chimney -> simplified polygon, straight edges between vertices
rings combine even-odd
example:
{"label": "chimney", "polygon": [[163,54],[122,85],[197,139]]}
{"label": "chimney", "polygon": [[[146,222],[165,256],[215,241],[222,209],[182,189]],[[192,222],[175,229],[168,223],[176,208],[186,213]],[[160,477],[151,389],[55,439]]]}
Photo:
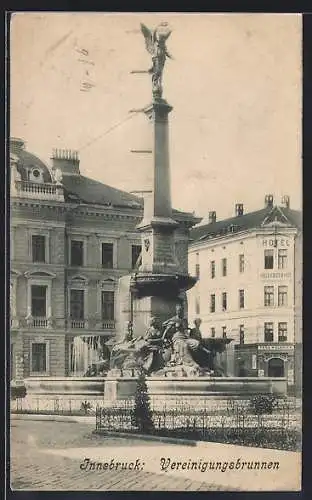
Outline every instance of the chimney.
{"label": "chimney", "polygon": [[208,215],[209,224],[210,223],[215,223],[216,221],[216,212],[214,211],[210,211]]}
{"label": "chimney", "polygon": [[79,160],[78,151],[75,151],[67,149],[58,149],[54,148],[52,152],[52,158],[51,156],[52,164],[52,170],[60,169],[63,175],[69,174],[73,174],[80,175],[79,165],[80,161]]}
{"label": "chimney", "polygon": [[25,148],[25,143],[22,139],[13,137],[11,138],[10,139],[10,153],[17,154]]}
{"label": "chimney", "polygon": [[284,195],[281,200],[281,203],[283,207],[288,208],[290,207],[290,197],[288,195]]}
{"label": "chimney", "polygon": [[243,204],[239,203],[236,203],[235,206],[235,214],[236,216],[240,216],[244,214],[244,208]]}
{"label": "chimney", "polygon": [[272,194],[268,194],[266,195],[265,196],[265,207],[267,208],[271,208],[273,207],[273,203],[274,199]]}

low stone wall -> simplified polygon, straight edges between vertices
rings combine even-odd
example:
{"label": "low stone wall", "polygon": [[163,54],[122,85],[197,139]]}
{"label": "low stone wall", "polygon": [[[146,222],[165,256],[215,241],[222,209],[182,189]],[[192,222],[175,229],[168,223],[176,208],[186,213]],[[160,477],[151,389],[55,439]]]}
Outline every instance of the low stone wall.
{"label": "low stone wall", "polygon": [[[32,377],[25,380],[27,395],[24,399],[11,401],[11,411],[58,412],[75,412],[81,410],[85,402],[89,404],[91,411],[95,411],[97,405],[105,406],[116,405],[120,401],[122,405],[128,404],[132,404],[136,386],[136,377],[117,377],[113,378],[91,377]],[[147,384],[152,408],[157,409],[187,406],[206,408],[210,412],[222,411],[227,409],[229,400],[240,400],[242,404],[248,404],[249,398],[259,393],[263,394],[270,393],[279,396],[286,394],[287,388],[287,379],[275,378],[242,378],[230,377],[226,378],[200,377],[175,378],[161,377],[147,377]]]}
{"label": "low stone wall", "polygon": [[70,395],[94,397],[103,396],[105,379],[104,377],[29,377],[24,380],[25,385],[27,390],[27,394],[38,395],[48,395],[72,396]]}
{"label": "low stone wall", "polygon": [[174,396],[179,397],[189,396],[190,397],[197,396],[218,398],[231,397],[243,398],[259,394],[273,394],[277,396],[287,395],[287,378],[249,377],[187,377],[183,378],[153,377],[147,379],[147,384],[150,395],[165,398]]}

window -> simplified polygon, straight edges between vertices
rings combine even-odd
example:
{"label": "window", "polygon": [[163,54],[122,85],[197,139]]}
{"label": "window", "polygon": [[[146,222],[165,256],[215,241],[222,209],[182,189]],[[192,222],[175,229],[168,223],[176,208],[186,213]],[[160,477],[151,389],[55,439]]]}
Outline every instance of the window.
{"label": "window", "polygon": [[109,269],[112,269],[113,267],[113,243],[102,243],[102,267]]}
{"label": "window", "polygon": [[244,273],[245,267],[244,254],[240,254],[239,257],[239,271],[240,273]]}
{"label": "window", "polygon": [[31,348],[31,371],[34,372],[40,373],[47,372],[47,344],[45,343],[32,343]]}
{"label": "window", "polygon": [[215,338],[215,327],[211,327],[211,337],[214,338]]}
{"label": "window", "polygon": [[47,286],[33,285],[31,287],[31,313],[33,317],[46,317],[46,304],[47,290]]}
{"label": "window", "polygon": [[287,340],[287,323],[285,322],[279,322],[278,325],[278,341],[281,342],[286,342]]}
{"label": "window", "polygon": [[222,338],[226,338],[226,334],[227,336],[226,331],[226,326],[223,326],[222,329]]}
{"label": "window", "polygon": [[84,290],[72,289],[70,291],[70,315],[71,319],[76,320],[83,320],[84,318]]}
{"label": "window", "polygon": [[227,274],[227,260],[228,259],[224,258],[222,260],[222,276],[226,276]]}
{"label": "window", "polygon": [[285,269],[287,266],[287,249],[279,249],[278,252],[278,269]]}
{"label": "window", "polygon": [[267,342],[273,342],[273,323],[271,322],[267,322],[265,323],[264,324],[264,341]]}
{"label": "window", "polygon": [[264,268],[267,269],[273,269],[274,265],[274,251],[272,250],[265,250],[264,253]]}
{"label": "window", "polygon": [[195,266],[195,274],[197,279],[201,278],[200,277],[200,264],[197,263]]}
{"label": "window", "polygon": [[83,241],[73,240],[71,240],[71,265],[74,266],[79,266],[77,267],[83,266]]}
{"label": "window", "polygon": [[210,263],[210,267],[211,279],[215,278],[215,261],[211,261]]}
{"label": "window", "polygon": [[278,306],[287,306],[287,302],[288,288],[287,286],[279,286],[278,289]]}
{"label": "window", "polygon": [[210,312],[215,312],[215,294],[211,294],[210,297]]}
{"label": "window", "polygon": [[199,253],[196,253],[196,258],[195,271],[195,275],[198,280],[200,277],[200,270],[199,257]]}
{"label": "window", "polygon": [[252,360],[251,358],[252,363],[250,364],[252,364],[251,368],[254,370],[258,369],[257,368],[257,356],[256,354],[252,354]]}
{"label": "window", "polygon": [[244,343],[244,325],[240,325],[239,328],[239,339],[240,345],[243,345]]}
{"label": "window", "polygon": [[112,291],[102,291],[102,298],[101,302],[102,308],[102,320],[114,320],[115,316],[114,307],[114,292]]}
{"label": "window", "polygon": [[242,309],[245,307],[245,300],[244,289],[240,289],[239,292],[239,308]]}
{"label": "window", "polygon": [[14,350],[14,345],[12,342],[10,345],[10,381],[15,378],[15,363],[14,354],[15,348]]}
{"label": "window", "polygon": [[139,267],[141,259],[141,251],[142,249],[141,245],[132,245],[131,250],[131,255],[132,269],[136,269]]}
{"label": "window", "polygon": [[45,262],[45,257],[46,259],[45,252],[45,236],[39,235],[32,235],[32,261],[35,262]]}
{"label": "window", "polygon": [[200,314],[200,302],[199,297],[196,297],[195,300],[195,313],[196,315]]}
{"label": "window", "polygon": [[227,308],[227,294],[228,293],[224,292],[222,294],[222,309],[224,312]]}
{"label": "window", "polygon": [[265,286],[264,289],[264,306],[269,307],[273,306],[274,304],[274,287],[272,286]]}

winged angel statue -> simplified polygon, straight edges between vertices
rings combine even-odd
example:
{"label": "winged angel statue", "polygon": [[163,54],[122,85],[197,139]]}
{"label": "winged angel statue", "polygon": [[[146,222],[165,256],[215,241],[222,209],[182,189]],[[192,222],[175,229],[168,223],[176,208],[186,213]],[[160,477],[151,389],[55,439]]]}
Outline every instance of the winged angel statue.
{"label": "winged angel statue", "polygon": [[166,41],[170,35],[171,31],[168,26],[168,23],[164,22],[158,25],[154,30],[151,30],[141,23],[141,30],[144,36],[147,51],[152,55],[152,67],[147,71],[152,74],[152,88],[153,96],[157,98],[162,98],[162,76],[165,63],[167,57],[172,58],[172,57],[168,52],[166,46]]}

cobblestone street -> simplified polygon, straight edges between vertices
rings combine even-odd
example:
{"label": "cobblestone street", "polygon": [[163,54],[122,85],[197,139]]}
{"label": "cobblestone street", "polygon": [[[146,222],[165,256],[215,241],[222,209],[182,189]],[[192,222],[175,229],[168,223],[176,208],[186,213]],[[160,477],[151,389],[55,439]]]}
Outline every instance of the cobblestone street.
{"label": "cobblestone street", "polygon": [[[128,447],[160,447],[167,448],[166,444],[124,439],[109,437],[101,437],[92,435],[93,426],[89,424],[68,422],[13,420],[11,424],[11,486],[13,490],[104,490],[135,490],[182,491],[186,490],[195,491],[220,490],[225,489],[205,482],[193,481],[189,478],[182,478],[173,476],[142,471],[120,470],[115,471],[105,470],[82,471],[79,466],[84,457],[88,457],[88,451],[97,447]],[[62,451],[75,448],[83,449],[84,453],[80,460],[57,454],[51,454],[46,451]]]}

